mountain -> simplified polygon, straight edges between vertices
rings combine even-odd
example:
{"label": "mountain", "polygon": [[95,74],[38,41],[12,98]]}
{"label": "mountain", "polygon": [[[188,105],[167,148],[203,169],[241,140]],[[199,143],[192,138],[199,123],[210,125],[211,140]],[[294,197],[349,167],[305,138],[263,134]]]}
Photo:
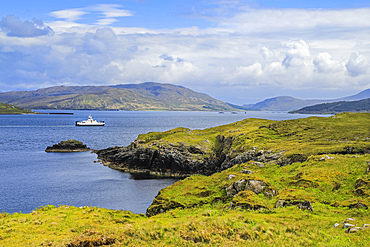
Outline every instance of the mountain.
{"label": "mountain", "polygon": [[337,99],[321,99],[303,100],[288,96],[281,96],[272,98],[259,102],[255,104],[247,104],[243,105],[243,107],[252,109],[256,110],[273,111],[290,111],[299,109],[308,106],[325,103],[343,101],[352,101],[365,99],[370,98],[370,88],[355,95]]}
{"label": "mountain", "polygon": [[322,100],[303,100],[288,96],[280,96],[278,97],[270,98],[255,104],[243,105],[244,107],[256,110],[271,111],[287,111],[296,109],[301,108],[308,105],[312,105],[323,102]]}
{"label": "mountain", "polygon": [[39,89],[32,91],[16,91],[0,93],[0,102],[11,104],[21,107],[31,109],[59,109],[70,110],[74,109],[78,110],[82,109],[91,110],[165,110],[183,111],[181,110],[204,111],[210,110],[221,111],[236,110],[224,102],[215,99],[205,94],[196,92],[184,87],[175,85],[150,82],[145,83],[110,86],[59,86]]}
{"label": "mountain", "polygon": [[365,99],[357,101],[342,101],[330,103],[326,103],[305,107],[301,109],[289,112],[290,113],[312,114],[334,114],[344,112],[370,112],[370,98],[366,99]]}
{"label": "mountain", "polygon": [[345,98],[341,98],[335,101],[347,101],[360,100],[370,98],[370,89],[365,89],[367,90],[362,91],[359,93],[355,95],[346,97]]}

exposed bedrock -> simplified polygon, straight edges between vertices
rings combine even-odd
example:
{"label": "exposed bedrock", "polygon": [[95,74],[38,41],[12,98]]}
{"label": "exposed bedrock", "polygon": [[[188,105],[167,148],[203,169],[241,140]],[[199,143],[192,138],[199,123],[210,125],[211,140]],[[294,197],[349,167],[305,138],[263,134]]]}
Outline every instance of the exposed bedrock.
{"label": "exposed bedrock", "polygon": [[57,144],[55,144],[52,146],[48,146],[45,151],[46,152],[60,152],[64,153],[73,152],[82,152],[91,151],[91,149],[89,148],[84,144],[82,142],[70,139],[66,140],[68,141],[62,141]]}
{"label": "exposed bedrock", "polygon": [[138,178],[161,177],[172,177],[183,178],[195,174],[209,175],[229,168],[235,165],[247,162],[251,160],[263,162],[268,162],[273,160],[277,160],[282,157],[282,152],[276,152],[253,149],[240,154],[234,154],[230,151],[233,139],[219,136],[214,149],[208,152],[204,151],[194,146],[178,145],[173,144],[165,146],[157,145],[151,147],[136,144],[132,144],[126,147],[116,147],[100,150],[93,151],[98,154],[98,158],[106,165],[113,169],[121,170],[132,174]]}

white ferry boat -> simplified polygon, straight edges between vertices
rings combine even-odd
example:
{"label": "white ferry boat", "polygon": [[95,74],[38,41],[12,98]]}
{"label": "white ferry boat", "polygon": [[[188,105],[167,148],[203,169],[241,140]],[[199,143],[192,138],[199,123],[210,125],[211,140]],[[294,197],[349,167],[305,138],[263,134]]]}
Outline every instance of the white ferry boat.
{"label": "white ferry boat", "polygon": [[91,115],[89,115],[88,119],[83,121],[77,121],[75,122],[76,126],[104,126],[105,124],[105,122],[103,121],[98,121],[93,119]]}

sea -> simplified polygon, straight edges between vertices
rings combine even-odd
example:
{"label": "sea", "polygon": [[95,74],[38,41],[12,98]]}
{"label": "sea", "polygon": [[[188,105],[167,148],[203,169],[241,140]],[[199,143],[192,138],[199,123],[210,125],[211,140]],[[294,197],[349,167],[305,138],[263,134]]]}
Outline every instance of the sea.
{"label": "sea", "polygon": [[[46,153],[45,148],[64,140],[73,139],[81,141],[92,149],[102,149],[115,146],[127,146],[136,139],[139,134],[155,131],[164,131],[179,127],[184,127],[192,129],[203,129],[231,123],[248,118],[260,118],[274,120],[283,120],[309,117],[314,115],[289,114],[285,112],[268,112],[264,111],[248,112],[193,112],[181,111],[177,112],[161,111],[60,111],[38,110],[46,114],[29,115],[0,115],[0,212],[13,213],[18,212],[29,213],[38,208],[47,205],[91,206],[119,210],[128,210],[134,213],[144,213],[160,190],[174,183],[177,179],[152,179],[136,180],[132,178],[130,174],[111,169],[98,162],[96,154],[90,152],[68,153]],[[90,113],[94,119],[107,123],[104,127],[75,127],[75,121],[86,120]],[[329,115],[319,115],[325,118]],[[59,113],[73,113],[72,115]]]}

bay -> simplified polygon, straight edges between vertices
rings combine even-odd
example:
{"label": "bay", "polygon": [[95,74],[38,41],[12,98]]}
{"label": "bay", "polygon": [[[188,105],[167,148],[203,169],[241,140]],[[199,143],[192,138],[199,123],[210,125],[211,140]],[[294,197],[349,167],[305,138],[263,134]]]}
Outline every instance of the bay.
{"label": "bay", "polygon": [[[43,114],[37,115],[0,115],[0,212],[12,213],[17,212],[29,213],[39,206],[52,205],[96,206],[112,209],[128,210],[137,213],[145,213],[159,190],[174,183],[176,179],[161,179],[139,180],[131,179],[129,174],[114,170],[95,162],[97,159],[95,154],[89,152],[77,153],[44,153],[46,147],[67,139],[75,139],[81,141],[93,149],[100,149],[116,146],[128,146],[139,134],[154,131],[164,131],[178,127],[184,127],[192,129],[202,129],[227,124],[247,118],[261,118],[273,120],[283,120],[307,117],[312,115],[299,115],[282,112],[238,112],[233,114],[229,112],[221,114],[217,112],[136,112],[114,111],[48,111],[44,110],[43,113],[56,112],[63,113],[70,112],[74,115]],[[74,123],[86,119],[90,113],[94,119],[107,122],[105,127],[76,127]]]}

